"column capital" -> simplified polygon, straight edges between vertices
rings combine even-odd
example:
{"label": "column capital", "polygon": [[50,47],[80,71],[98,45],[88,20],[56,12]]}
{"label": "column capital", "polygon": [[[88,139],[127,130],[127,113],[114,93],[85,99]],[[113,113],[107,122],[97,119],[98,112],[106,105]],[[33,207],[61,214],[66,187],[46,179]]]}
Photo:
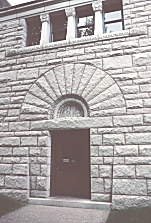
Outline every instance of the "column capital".
{"label": "column capital", "polygon": [[73,7],[69,7],[65,9],[65,12],[67,17],[71,16],[75,16],[76,14],[75,8]]}
{"label": "column capital", "polygon": [[50,17],[48,13],[42,13],[40,16],[41,23],[42,22],[49,22],[50,21]]}
{"label": "column capital", "polygon": [[97,1],[92,3],[93,11],[101,11],[102,13],[102,1]]}

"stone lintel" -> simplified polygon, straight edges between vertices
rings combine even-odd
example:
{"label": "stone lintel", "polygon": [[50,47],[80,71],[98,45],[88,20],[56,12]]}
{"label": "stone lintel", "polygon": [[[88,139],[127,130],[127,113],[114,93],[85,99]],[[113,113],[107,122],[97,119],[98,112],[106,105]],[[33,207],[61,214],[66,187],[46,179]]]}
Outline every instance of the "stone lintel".
{"label": "stone lintel", "polygon": [[110,117],[106,117],[86,118],[81,117],[83,118],[77,117],[79,118],[62,118],[50,120],[34,122],[31,123],[31,130],[49,130],[66,129],[85,129],[97,127],[112,127],[112,118]]}

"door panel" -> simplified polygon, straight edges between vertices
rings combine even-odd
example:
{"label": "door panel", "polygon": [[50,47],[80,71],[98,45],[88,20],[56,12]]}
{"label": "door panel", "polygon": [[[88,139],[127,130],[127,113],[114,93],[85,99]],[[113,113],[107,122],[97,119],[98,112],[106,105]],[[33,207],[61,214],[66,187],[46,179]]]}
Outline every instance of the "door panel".
{"label": "door panel", "polygon": [[90,198],[90,138],[90,134],[89,130],[67,130],[63,131],[52,131],[52,165],[51,174],[52,172],[51,179],[51,196],[68,196],[86,198]]}

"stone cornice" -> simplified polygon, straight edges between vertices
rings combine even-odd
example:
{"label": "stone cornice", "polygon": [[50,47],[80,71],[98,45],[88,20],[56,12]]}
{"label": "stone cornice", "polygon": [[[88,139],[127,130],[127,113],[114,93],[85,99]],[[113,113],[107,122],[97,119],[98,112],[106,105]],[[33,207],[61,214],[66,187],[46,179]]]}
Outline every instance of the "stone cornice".
{"label": "stone cornice", "polygon": [[[0,10],[0,22],[3,21],[7,21],[13,19],[25,17],[30,15],[33,16],[33,14],[39,15],[45,12],[48,13],[50,13],[54,11],[65,10],[69,5],[69,1],[67,0],[40,0],[36,1],[33,1],[18,5],[5,8]],[[73,0],[70,2],[70,6],[73,7],[76,5],[76,7],[88,4],[90,4],[94,1],[92,0],[78,0],[78,3],[77,0]]]}
{"label": "stone cornice", "polygon": [[19,13],[24,11],[29,10],[35,8],[33,9],[40,7],[44,7],[48,5],[57,4],[61,2],[66,2],[69,0],[50,0],[46,1],[44,0],[37,0],[39,1],[34,1],[23,3],[18,5],[12,6],[5,8],[1,9],[0,12],[0,17],[7,15],[7,16],[11,14]]}
{"label": "stone cornice", "polygon": [[55,48],[67,46],[74,45],[82,44],[87,43],[91,43],[93,42],[107,40],[120,38],[136,36],[141,35],[146,35],[147,33],[148,32],[144,29],[134,28],[134,29],[119,31],[121,32],[116,32],[102,35],[97,37],[93,35],[93,36],[84,37],[80,38],[76,38],[69,41],[66,40],[62,41],[55,42],[49,43],[45,45],[39,45],[28,47],[16,49],[11,49],[6,51],[6,56],[9,57],[16,55],[17,55],[34,52],[43,50],[47,50]]}

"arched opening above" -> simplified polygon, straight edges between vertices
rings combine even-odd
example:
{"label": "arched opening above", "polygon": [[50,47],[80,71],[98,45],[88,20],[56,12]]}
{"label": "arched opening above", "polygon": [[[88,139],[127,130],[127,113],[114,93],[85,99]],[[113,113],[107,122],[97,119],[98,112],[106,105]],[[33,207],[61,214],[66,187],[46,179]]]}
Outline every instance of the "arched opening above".
{"label": "arched opening above", "polygon": [[53,118],[57,118],[70,117],[87,117],[88,115],[88,109],[86,105],[83,101],[76,97],[72,96],[73,97],[66,95],[65,99],[64,97],[59,100],[55,103],[54,110]]}
{"label": "arched opening above", "polygon": [[118,85],[111,76],[98,68],[89,64],[76,63],[70,64],[63,64],[55,67],[51,69],[41,76],[31,87],[27,93],[21,108],[21,115],[25,116],[32,117],[32,120],[45,120],[64,117],[100,117],[125,114],[126,112],[126,107],[125,100],[121,91]]}

